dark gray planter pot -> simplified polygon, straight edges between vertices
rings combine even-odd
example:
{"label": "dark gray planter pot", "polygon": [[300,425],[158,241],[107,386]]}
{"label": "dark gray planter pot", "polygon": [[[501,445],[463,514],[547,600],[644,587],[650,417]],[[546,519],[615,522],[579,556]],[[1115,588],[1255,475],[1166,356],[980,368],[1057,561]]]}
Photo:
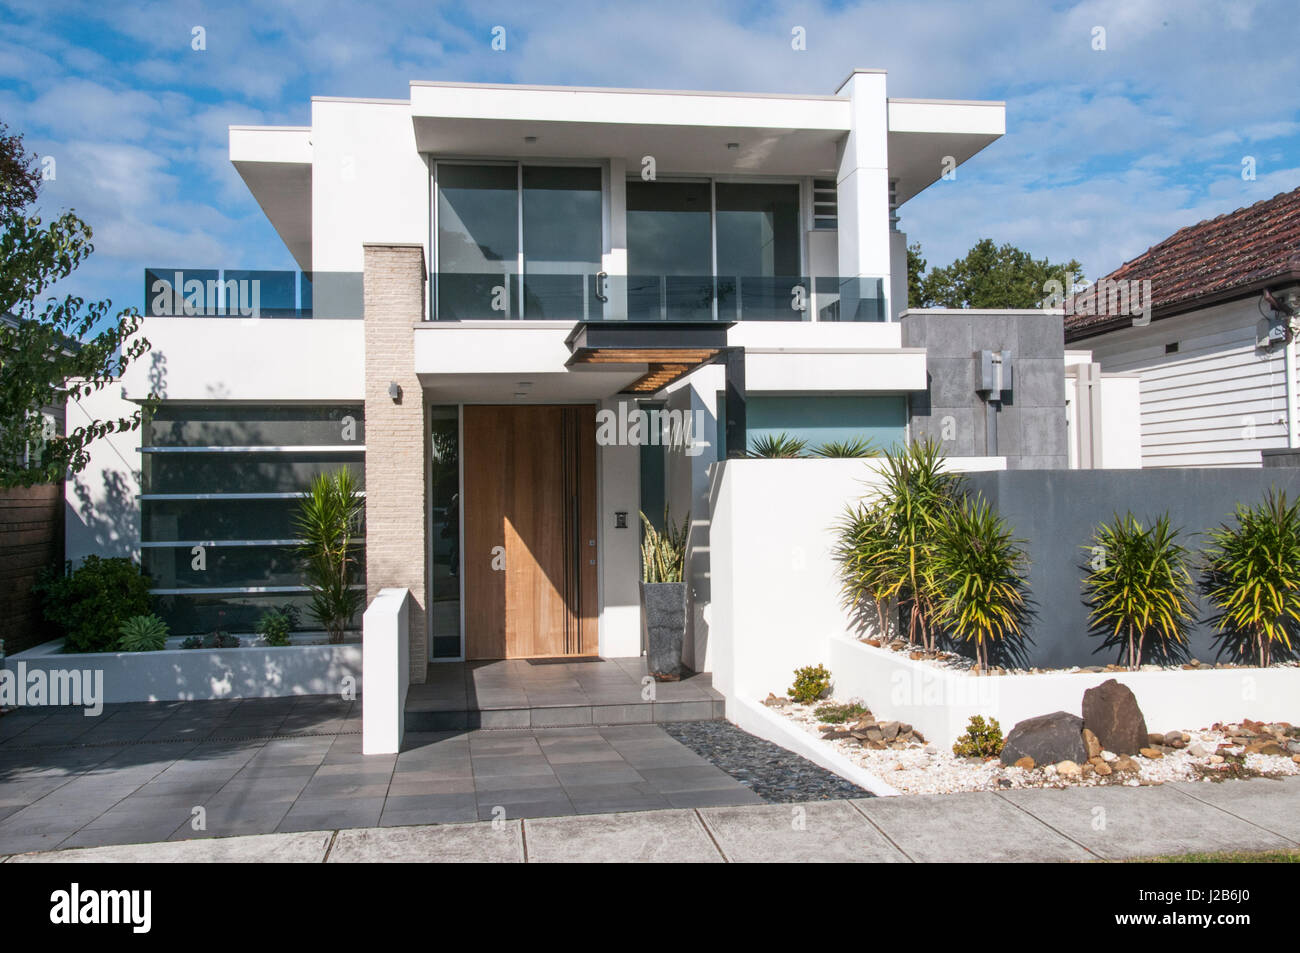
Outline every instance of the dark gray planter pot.
{"label": "dark gray planter pot", "polygon": [[641,583],[640,585],[643,630],[646,644],[648,669],[652,675],[673,678],[681,676],[683,647],[686,626],[686,583]]}

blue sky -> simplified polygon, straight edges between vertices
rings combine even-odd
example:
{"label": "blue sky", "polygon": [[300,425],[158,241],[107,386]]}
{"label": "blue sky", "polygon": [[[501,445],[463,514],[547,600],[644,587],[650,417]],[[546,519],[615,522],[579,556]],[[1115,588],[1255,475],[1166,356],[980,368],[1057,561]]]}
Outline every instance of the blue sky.
{"label": "blue sky", "polygon": [[[1300,58],[1286,48],[1297,15],[1296,0],[1147,0],[809,3],[583,2],[445,4],[425,2],[96,3],[0,1],[0,120],[26,135],[29,148],[56,161],[41,202],[47,213],[72,207],[95,228],[96,253],[77,275],[76,292],[138,306],[144,266],[293,268],[291,259],[227,159],[227,125],[236,123],[308,125],[310,95],[406,98],[411,79],[830,93],[852,66],[887,68],[890,96],[1005,100],[1008,135],[901,209],[901,226],[935,264],[947,264],[984,236],[1057,259],[1079,258],[1089,278],[1103,274],[1180,227],[1300,187]],[[794,26],[806,29],[807,51],[789,48]],[[491,30],[506,27],[507,50],[492,51]],[[1242,159],[1253,156],[1257,178],[1242,180]],[[191,49],[195,26],[205,30],[206,51]],[[1105,50],[1092,49],[1097,27],[1105,29]]]}

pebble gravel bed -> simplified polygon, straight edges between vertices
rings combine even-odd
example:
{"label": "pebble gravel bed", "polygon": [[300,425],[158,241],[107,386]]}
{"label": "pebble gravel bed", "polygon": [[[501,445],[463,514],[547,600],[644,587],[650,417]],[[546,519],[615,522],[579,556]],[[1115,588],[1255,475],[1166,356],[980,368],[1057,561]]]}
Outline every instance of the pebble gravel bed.
{"label": "pebble gravel bed", "polygon": [[[1001,764],[999,760],[966,759],[956,756],[951,749],[932,744],[911,744],[903,748],[869,749],[845,739],[826,740],[813,711],[831,699],[808,706],[791,702],[775,709],[824,743],[904,794],[934,794],[1026,788],[1089,786],[1106,784],[1147,785],[1179,781],[1208,780],[1198,768],[1211,765],[1211,753],[1230,736],[1222,730],[1204,729],[1188,732],[1188,747],[1167,753],[1158,759],[1132,758],[1138,769],[1136,776],[1115,774],[1109,777],[1065,778],[1058,775],[1052,765],[1026,770]],[[1275,776],[1300,774],[1300,764],[1288,756],[1246,754],[1244,765],[1253,773]]]}
{"label": "pebble gravel bed", "polygon": [[663,723],[661,728],[673,738],[726,773],[770,803],[779,803],[873,797],[868,791],[775,744],[754,736],[726,721]]}

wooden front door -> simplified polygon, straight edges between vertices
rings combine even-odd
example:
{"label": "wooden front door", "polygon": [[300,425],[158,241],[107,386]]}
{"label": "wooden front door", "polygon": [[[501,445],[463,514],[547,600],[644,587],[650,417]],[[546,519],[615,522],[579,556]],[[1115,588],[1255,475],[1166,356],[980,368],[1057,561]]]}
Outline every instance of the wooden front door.
{"label": "wooden front door", "polygon": [[525,658],[594,655],[597,651],[595,407],[587,405],[540,405],[502,406],[465,405],[463,415],[465,642],[467,659]]}

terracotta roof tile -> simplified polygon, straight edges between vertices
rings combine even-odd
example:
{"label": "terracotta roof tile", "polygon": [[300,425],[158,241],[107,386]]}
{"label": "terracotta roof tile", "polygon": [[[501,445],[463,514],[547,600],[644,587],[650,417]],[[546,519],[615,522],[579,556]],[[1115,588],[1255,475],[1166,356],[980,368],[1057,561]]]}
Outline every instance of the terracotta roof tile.
{"label": "terracotta roof tile", "polygon": [[[1111,281],[1151,280],[1151,309],[1158,312],[1187,306],[1201,298],[1219,296],[1278,277],[1300,272],[1300,188],[1182,229],[1106,276]],[[1065,325],[1068,340],[1103,332],[1131,320],[1128,316],[1088,313],[1096,309],[1067,300]]]}

